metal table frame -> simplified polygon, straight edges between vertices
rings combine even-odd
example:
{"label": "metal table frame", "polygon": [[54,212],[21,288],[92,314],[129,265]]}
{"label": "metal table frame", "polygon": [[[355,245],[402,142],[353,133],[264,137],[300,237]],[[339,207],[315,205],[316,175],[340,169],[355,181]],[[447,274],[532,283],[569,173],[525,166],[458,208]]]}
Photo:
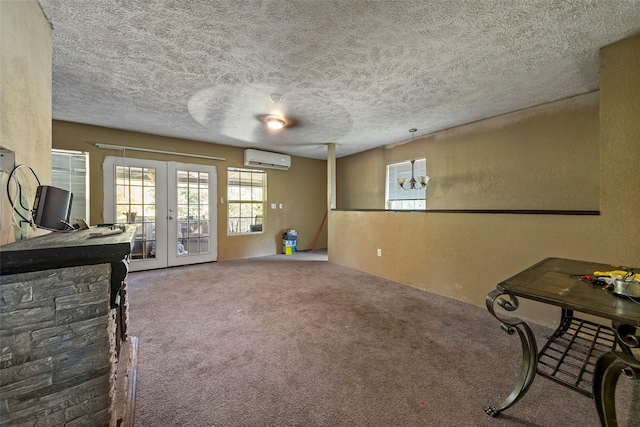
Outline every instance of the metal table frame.
{"label": "metal table frame", "polygon": [[[633,380],[640,380],[640,363],[633,349],[640,349],[640,305],[628,298],[617,296],[601,287],[579,280],[582,275],[593,275],[594,271],[608,271],[618,269],[610,265],[556,258],[548,258],[497,285],[497,289],[487,294],[486,305],[490,313],[500,321],[502,330],[510,334],[518,334],[522,348],[522,362],[520,372],[515,388],[502,403],[484,408],[487,414],[494,417],[515,404],[526,394],[537,374],[557,382],[593,399],[597,409],[601,425],[609,427],[617,426],[615,407],[615,388],[621,373]],[[539,353],[535,337],[530,327],[521,319],[496,313],[496,305],[507,312],[513,312],[519,308],[518,297],[529,299],[560,307],[562,312],[560,325]],[[611,327],[580,318],[574,312],[586,313],[611,321]]]}

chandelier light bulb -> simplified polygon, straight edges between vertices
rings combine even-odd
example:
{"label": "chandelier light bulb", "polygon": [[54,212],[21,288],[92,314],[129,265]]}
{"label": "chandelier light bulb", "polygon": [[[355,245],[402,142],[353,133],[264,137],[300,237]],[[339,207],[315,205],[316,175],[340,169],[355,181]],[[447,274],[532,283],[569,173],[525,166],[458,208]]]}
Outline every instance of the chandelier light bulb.
{"label": "chandelier light bulb", "polygon": [[267,126],[271,129],[277,130],[283,128],[285,124],[284,120],[280,119],[281,118],[270,116],[272,117],[268,117],[265,121]]}

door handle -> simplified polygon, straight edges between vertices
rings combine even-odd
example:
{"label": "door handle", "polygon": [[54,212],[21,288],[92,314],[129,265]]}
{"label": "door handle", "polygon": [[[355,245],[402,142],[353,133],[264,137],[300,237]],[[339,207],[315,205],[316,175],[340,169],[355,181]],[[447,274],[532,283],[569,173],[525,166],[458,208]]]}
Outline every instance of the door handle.
{"label": "door handle", "polygon": [[169,215],[168,219],[171,220],[175,219],[174,218],[174,216],[173,215]]}

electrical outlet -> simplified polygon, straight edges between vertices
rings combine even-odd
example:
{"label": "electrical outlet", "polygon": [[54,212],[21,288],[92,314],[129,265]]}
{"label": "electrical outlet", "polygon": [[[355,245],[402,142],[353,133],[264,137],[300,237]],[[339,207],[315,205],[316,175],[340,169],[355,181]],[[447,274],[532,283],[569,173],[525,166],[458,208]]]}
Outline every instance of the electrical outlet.
{"label": "electrical outlet", "polygon": [[0,171],[11,172],[15,165],[15,154],[12,152],[4,149],[0,149]]}
{"label": "electrical outlet", "polygon": [[381,257],[381,254],[382,252],[380,248],[378,248],[377,251],[377,256],[380,257]]}

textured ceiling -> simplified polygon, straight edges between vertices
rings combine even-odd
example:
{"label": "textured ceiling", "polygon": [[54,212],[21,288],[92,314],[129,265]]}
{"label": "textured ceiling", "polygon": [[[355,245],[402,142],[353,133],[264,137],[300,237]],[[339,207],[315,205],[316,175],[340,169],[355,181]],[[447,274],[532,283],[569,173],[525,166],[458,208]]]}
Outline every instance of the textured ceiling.
{"label": "textured ceiling", "polygon": [[[325,159],[327,142],[335,142],[338,157],[410,139],[409,128],[418,128],[417,137],[454,126],[599,89],[599,48],[640,31],[640,0],[449,0],[334,0],[136,0],[38,0],[53,27],[53,115],[55,119]],[[257,117],[278,111],[297,123],[274,133],[266,130]],[[269,97],[272,93],[284,95],[276,104]]]}

